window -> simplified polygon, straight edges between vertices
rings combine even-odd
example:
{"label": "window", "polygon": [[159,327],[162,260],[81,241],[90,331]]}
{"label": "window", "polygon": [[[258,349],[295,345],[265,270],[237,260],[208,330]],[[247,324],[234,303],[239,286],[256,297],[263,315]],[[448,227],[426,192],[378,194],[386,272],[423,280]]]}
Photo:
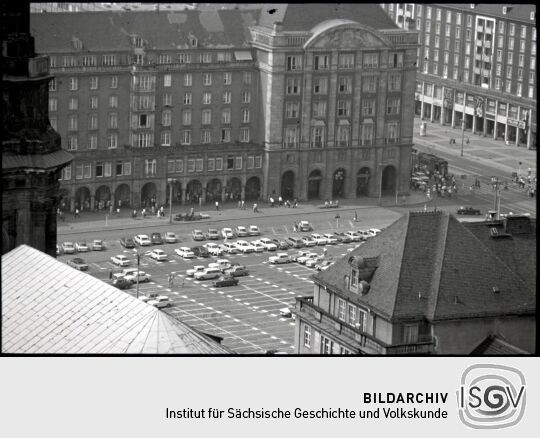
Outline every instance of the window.
{"label": "window", "polygon": [[204,124],[211,124],[211,111],[210,109],[206,109],[202,111],[202,119],[201,123]]}
{"label": "window", "polygon": [[379,57],[378,53],[365,53],[363,59],[363,67],[366,68],[378,68],[378,57]]}
{"label": "window", "polygon": [[320,126],[316,126],[311,128],[311,142],[310,146],[313,148],[321,148],[323,147],[324,135],[324,127]]}
{"label": "window", "polygon": [[77,115],[69,115],[68,118],[68,130],[77,130],[78,128],[78,119]]}
{"label": "window", "polygon": [[403,342],[406,343],[414,343],[418,342],[418,324],[405,324],[403,327]]}
{"label": "window", "polygon": [[286,94],[289,95],[296,95],[300,94],[300,79],[298,78],[288,78],[286,81]]}
{"label": "window", "polygon": [[327,77],[315,77],[313,80],[313,88],[314,94],[324,95],[327,94],[327,86],[328,82]]}
{"label": "window", "polygon": [[221,128],[221,143],[229,143],[231,140],[231,132],[230,128]]}
{"label": "window", "polygon": [[436,23],[435,33],[438,35],[440,34],[441,28],[441,23]]}
{"label": "window", "polygon": [[49,81],[49,91],[56,91],[57,87],[57,83],[56,78],[53,78],[53,79]]}
{"label": "window", "polygon": [[224,124],[230,124],[231,122],[231,112],[230,108],[224,108],[226,109],[222,109],[221,123]]}
{"label": "window", "polygon": [[228,156],[227,159],[227,170],[233,170],[234,168],[234,157],[232,156]]}
{"label": "window", "polygon": [[60,180],[71,180],[71,171],[72,167],[70,164],[62,169],[61,176]]}
{"label": "window", "polygon": [[103,166],[104,166],[103,162],[98,162],[96,163],[96,167],[95,176],[98,177],[103,177],[104,171]]}
{"label": "window", "polygon": [[150,133],[139,133],[138,135],[137,142],[137,146],[141,148],[144,148],[153,146],[152,143],[152,137]]}
{"label": "window", "polygon": [[212,85],[212,74],[210,73],[204,73],[203,76],[203,84],[204,86],[208,86]]}
{"label": "window", "polygon": [[163,106],[168,106],[168,107],[172,106],[172,94],[166,93],[164,94],[163,95]]}
{"label": "window", "polygon": [[337,315],[339,320],[345,321],[346,317],[346,304],[344,300],[339,298],[338,299],[338,303]]}
{"label": "window", "polygon": [[[114,95],[110,95],[112,96],[109,96],[109,107],[112,108],[117,108],[118,106],[118,96]],[[96,98],[96,109],[97,107],[97,96]]]}
{"label": "window", "polygon": [[262,156],[260,155],[256,156],[255,157],[255,168],[262,168]]}
{"label": "window", "polygon": [[322,118],[326,117],[326,101],[314,101],[313,104],[313,117],[316,118]]}
{"label": "window", "polygon": [[374,127],[373,123],[365,123],[361,125],[360,140],[362,145],[369,145],[373,144],[374,128]]}
{"label": "window", "polygon": [[346,147],[349,146],[350,136],[350,126],[346,125],[339,125],[337,131],[337,142],[338,146],[342,147]]}
{"label": "window", "polygon": [[211,100],[212,94],[211,92],[204,92],[203,95],[203,104],[211,104]]}
{"label": "window", "polygon": [[387,101],[387,115],[395,115],[400,113],[400,98],[388,98]]}
{"label": "window", "polygon": [[96,62],[96,57],[92,55],[84,55],[82,58],[82,63],[81,61],[82,66],[95,66]]}
{"label": "window", "polygon": [[90,114],[88,120],[88,128],[89,130],[98,129],[98,115],[94,113],[92,114]]}
{"label": "window", "polygon": [[502,64],[497,64],[496,67],[496,74],[497,76],[501,76],[502,72]]}
{"label": "window", "polygon": [[202,129],[201,132],[201,143],[203,144],[207,144],[211,143],[211,130],[209,129]]}
{"label": "window", "polygon": [[239,156],[235,157],[235,169],[237,170],[241,170],[243,166],[243,161],[242,156]]}
{"label": "window", "polygon": [[164,81],[163,86],[166,87],[171,87],[172,85],[172,75],[170,74],[165,74],[163,77]]}
{"label": "window", "polygon": [[510,36],[515,36],[515,24],[511,23],[509,25],[509,32]]}
{"label": "window", "polygon": [[373,99],[363,99],[362,102],[362,116],[374,116],[375,114],[375,100]]}
{"label": "window", "polygon": [[150,159],[145,160],[145,175],[148,176],[154,176],[156,175],[157,161],[156,159]]}
{"label": "window", "polygon": [[240,142],[244,142],[243,143],[251,141],[250,140],[250,128],[248,127],[243,127],[241,128],[240,129]]}
{"label": "window", "polygon": [[88,136],[88,148],[93,150],[98,148],[98,136],[95,134],[93,134]]}
{"label": "window", "polygon": [[288,148],[296,148],[298,144],[298,128],[296,127],[286,127],[285,130],[285,147]]}
{"label": "window", "polygon": [[526,44],[525,40],[520,40],[520,52],[525,52],[525,48]]}
{"label": "window", "polygon": [[536,64],[536,57],[532,56],[530,58],[530,70],[535,70]]}
{"label": "window", "polygon": [[508,50],[514,50],[514,40],[515,42],[514,38],[509,38],[508,45]]}
{"label": "window", "polygon": [[467,27],[471,27],[472,25],[472,17],[471,15],[467,15],[466,18],[467,23]]}
{"label": "window", "polygon": [[192,74],[190,73],[185,73],[184,76],[184,86],[191,86],[192,84]]}
{"label": "window", "polygon": [[57,98],[49,98],[49,111],[57,111]]}
{"label": "window", "polygon": [[232,54],[229,52],[218,52],[217,55],[217,61],[220,62],[231,62],[232,58]]}
{"label": "window", "polygon": [[203,171],[203,159],[201,158],[197,158],[195,161],[195,169],[198,173],[199,172]]}
{"label": "window", "polygon": [[386,126],[386,143],[388,144],[392,144],[399,143],[399,123],[388,123]]}
{"label": "window", "polygon": [[295,55],[293,56],[287,56],[287,70],[289,71],[294,70],[298,70],[302,68],[302,60],[300,55]]}
{"label": "window", "polygon": [[180,53],[178,57],[178,62],[181,64],[187,63],[191,63],[191,54],[187,53]]}
{"label": "window", "polygon": [[377,91],[377,79],[379,79],[375,76],[366,76],[362,78],[362,91],[365,92],[370,92],[372,93]]}
{"label": "window", "polygon": [[403,53],[390,53],[389,56],[389,67],[392,68],[401,68],[403,65]]}
{"label": "window", "polygon": [[69,90],[72,91],[76,91],[78,88],[78,78],[74,77],[70,77],[72,78],[69,78]]}
{"label": "window", "polygon": [[208,158],[207,163],[207,171],[214,171],[215,169],[215,159],[213,158]]}
{"label": "window", "polygon": [[223,75],[223,81],[224,85],[231,85],[232,83],[232,73],[230,72],[224,72]]}
{"label": "window", "polygon": [[250,121],[250,110],[246,108],[245,108],[243,109],[242,110],[242,123],[249,123]]}
{"label": "window", "polygon": [[347,322],[354,327],[357,321],[357,310],[356,306],[349,304],[348,309],[348,320]]}
{"label": "window", "polygon": [[74,136],[68,136],[67,141],[67,150],[74,151],[72,150],[77,150],[78,144],[78,137]]}
{"label": "window", "polygon": [[512,64],[513,62],[513,52],[508,52],[507,58],[507,62],[508,64]]}
{"label": "window", "polygon": [[131,162],[129,161],[117,161],[116,164],[116,175],[119,176],[130,175],[131,173]]}
{"label": "window", "polygon": [[[172,62],[172,58],[170,54],[160,54],[158,59],[158,63],[161,64],[169,64]],[[164,85],[167,86],[171,86],[169,85]]]}
{"label": "window", "polygon": [[78,98],[76,97],[70,97],[68,103],[68,109],[71,110],[77,110],[78,108]]}
{"label": "window", "polygon": [[187,172],[191,173],[195,171],[195,160],[193,159],[188,159],[187,162]]}
{"label": "window", "polygon": [[187,110],[183,110],[182,115],[182,119],[183,125],[191,125],[191,121],[192,117],[191,118],[192,112],[190,109],[185,109]]}
{"label": "window", "polygon": [[212,53],[206,52],[202,54],[201,54],[200,58],[202,63],[211,63],[212,61]]}
{"label": "window", "polygon": [[339,77],[338,84],[338,92],[341,93],[351,93],[352,91],[352,78],[347,76],[348,77]]}
{"label": "window", "polygon": [[117,148],[118,138],[117,134],[108,134],[107,142],[108,144],[108,148],[111,149],[115,149]]}
{"label": "window", "polygon": [[55,116],[50,116],[49,114],[49,119],[51,127],[55,130],[57,130],[57,117]]}
{"label": "window", "polygon": [[533,86],[529,86],[528,89],[528,98],[531,98],[531,100],[534,96],[534,88]]}
{"label": "window", "polygon": [[251,84],[252,80],[252,76],[251,72],[243,72],[243,83],[248,85]]}
{"label": "window", "polygon": [[320,354],[323,355],[330,355],[334,352],[333,351],[334,342],[328,338],[322,335],[321,334]]}
{"label": "window", "polygon": [[354,68],[354,54],[340,54],[338,58],[338,68],[343,69],[350,69]]}
{"label": "window", "polygon": [[90,78],[90,89],[94,90],[97,89],[98,89],[98,77],[94,77],[96,76]]}
{"label": "window", "polygon": [[162,126],[171,126],[171,112],[170,110],[166,110],[162,112],[162,122],[161,120]]}
{"label": "window", "polygon": [[351,102],[349,101],[338,101],[337,104],[337,116],[340,117],[347,117],[351,115]]}
{"label": "window", "polygon": [[437,21],[441,21],[442,17],[442,13],[441,9],[436,9],[436,19]]}
{"label": "window", "polygon": [[112,76],[111,79],[110,88],[116,89],[118,86],[118,77],[116,76]]}
{"label": "window", "polygon": [[91,177],[92,171],[91,173],[92,168],[91,163],[88,163],[83,165],[83,178],[91,178]]}
{"label": "window", "polygon": [[138,78],[139,80],[139,89],[142,90],[148,91],[152,90],[153,86],[153,81],[154,77],[149,75],[142,75]]}
{"label": "window", "polygon": [[77,65],[77,61],[75,57],[73,56],[64,56],[64,60],[63,65],[65,67],[76,67]]}
{"label": "window", "polygon": [[181,144],[186,145],[190,145],[191,143],[191,130],[184,130],[182,131]]}
{"label": "window", "polygon": [[446,23],[451,24],[452,22],[452,12],[447,10],[446,13]]}
{"label": "window", "polygon": [[295,102],[287,102],[286,105],[286,111],[285,109],[286,118],[297,118],[299,115],[299,103]]}
{"label": "window", "polygon": [[223,158],[217,158],[216,157],[215,162],[216,171],[222,171],[223,169]]}
{"label": "window", "polygon": [[140,114],[139,117],[139,128],[144,128],[149,126],[148,119],[148,115],[146,114]]}
{"label": "window", "polygon": [[314,61],[313,66],[314,64],[314,70],[319,70],[328,69],[330,66],[330,56],[328,55],[314,55]]}
{"label": "window", "polygon": [[440,38],[439,36],[435,36],[434,45],[434,47],[439,48],[440,44]]}
{"label": "window", "polygon": [[522,96],[522,83],[518,83],[517,86],[517,90],[516,92],[517,96]]}
{"label": "window", "polygon": [[519,55],[518,62],[519,67],[523,67],[524,65],[524,55]]}
{"label": "window", "polygon": [[228,104],[232,103],[231,102],[231,92],[229,91],[224,91],[223,94],[223,100],[222,98],[223,103]]}

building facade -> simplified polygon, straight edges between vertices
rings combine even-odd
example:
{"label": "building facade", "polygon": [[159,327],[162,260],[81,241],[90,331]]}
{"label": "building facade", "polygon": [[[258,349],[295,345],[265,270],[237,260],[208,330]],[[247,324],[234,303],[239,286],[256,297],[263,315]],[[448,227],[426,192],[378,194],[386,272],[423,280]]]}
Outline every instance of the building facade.
{"label": "building facade", "polygon": [[462,223],[446,212],[415,213],[411,212],[323,272],[314,275],[314,295],[296,299],[295,352],[299,354],[367,354],[375,355],[438,354],[468,355],[480,351],[479,347],[494,337],[503,340],[522,354],[535,352],[536,273],[536,221],[527,217],[508,217],[505,221]]}
{"label": "building facade", "polygon": [[512,145],[536,149],[536,97],[536,6],[532,4],[384,4],[380,5],[401,28],[417,30],[419,47],[417,56],[418,72],[415,97],[416,105],[415,113],[424,119],[459,128],[465,119],[464,129],[478,135],[493,137]]}
{"label": "building facade", "polygon": [[49,54],[54,79],[50,84],[49,112],[52,126],[62,135],[63,147],[75,155],[74,163],[62,173],[62,190],[64,208],[92,209],[107,205],[141,207],[153,201],[167,203],[172,184],[172,201],[184,204],[246,200],[255,202],[276,194],[288,199],[350,198],[407,192],[410,162],[417,34],[397,28],[377,5],[347,5],[337,8],[316,4],[307,15],[298,5],[281,5],[276,15],[261,9],[205,11],[85,12],[74,14],[32,14],[32,25],[40,53]]}

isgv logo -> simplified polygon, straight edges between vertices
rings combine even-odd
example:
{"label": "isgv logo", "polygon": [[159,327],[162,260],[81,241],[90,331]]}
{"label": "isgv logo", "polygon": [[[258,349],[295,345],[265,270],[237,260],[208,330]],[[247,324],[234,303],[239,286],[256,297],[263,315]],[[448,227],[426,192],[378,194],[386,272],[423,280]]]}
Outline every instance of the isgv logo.
{"label": "isgv logo", "polygon": [[524,415],[526,400],[526,386],[524,377],[521,371],[508,366],[488,364],[477,364],[467,368],[462,375],[460,388],[457,392],[459,415],[462,422],[469,427],[477,429],[500,429],[512,426],[518,423]]}

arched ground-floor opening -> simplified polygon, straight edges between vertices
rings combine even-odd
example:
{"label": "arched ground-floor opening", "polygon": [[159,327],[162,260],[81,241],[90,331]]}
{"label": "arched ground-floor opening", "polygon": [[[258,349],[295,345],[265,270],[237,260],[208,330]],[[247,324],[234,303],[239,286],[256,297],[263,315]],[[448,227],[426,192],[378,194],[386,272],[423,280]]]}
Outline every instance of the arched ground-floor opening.
{"label": "arched ground-floor opening", "polygon": [[384,196],[391,195],[395,194],[397,180],[396,182],[396,170],[394,166],[389,165],[384,168],[382,175],[382,195]]}
{"label": "arched ground-floor opening", "polygon": [[218,179],[212,179],[207,183],[206,190],[206,202],[213,202],[217,201],[221,203],[222,182]]}
{"label": "arched ground-floor opening", "polygon": [[341,198],[344,196],[345,183],[346,173],[345,169],[339,167],[334,173],[332,179],[332,199]]}
{"label": "arched ground-floor opening", "polygon": [[169,206],[169,199],[171,192],[171,183],[172,185],[172,201],[173,205],[176,204],[180,204],[182,201],[182,186],[180,181],[176,180],[175,179],[172,183],[168,182],[167,181],[166,192],[166,200],[165,204]]}
{"label": "arched ground-floor opening", "polygon": [[508,132],[507,141],[512,142],[510,143],[515,143],[516,140],[517,128],[513,126],[509,125],[507,125]]}
{"label": "arched ground-floor opening", "polygon": [[196,180],[192,180],[187,184],[186,189],[186,202],[191,203],[198,203],[200,198],[202,197],[202,185],[200,181]]}
{"label": "arched ground-floor opening", "polygon": [[247,180],[245,190],[245,201],[255,201],[260,198],[261,190],[261,183],[259,177],[253,176]]}
{"label": "arched ground-floor opening", "polygon": [[241,199],[241,195],[242,185],[240,178],[233,177],[227,181],[227,184],[225,190],[225,201],[237,201]]}
{"label": "arched ground-floor opening", "polygon": [[366,167],[359,169],[357,176],[357,182],[356,195],[357,197],[368,196],[369,192],[370,169]]}
{"label": "arched ground-floor opening", "polygon": [[282,175],[281,182],[281,195],[284,200],[294,200],[294,190],[295,176],[293,171],[287,171]]}
{"label": "arched ground-floor opening", "polygon": [[90,190],[86,187],[79,187],[75,193],[75,203],[74,207],[82,211],[89,211],[91,208],[90,201],[91,203],[91,197]]}
{"label": "arched ground-floor opening", "polygon": [[103,209],[108,207],[109,200],[110,202],[111,200],[111,194],[110,189],[108,186],[102,185],[96,190],[95,197],[95,204],[94,209],[97,209],[99,211],[103,210]]}
{"label": "arched ground-floor opening", "polygon": [[131,192],[130,187],[126,184],[120,184],[115,191],[115,200],[117,208],[131,207]]}
{"label": "arched ground-floor opening", "polygon": [[60,189],[58,195],[58,208],[62,211],[64,212],[69,211],[70,207],[70,201],[71,199],[69,190],[65,189]]}
{"label": "arched ground-floor opening", "polygon": [[492,137],[494,133],[494,126],[495,122],[492,120],[486,119],[486,135],[490,137]]}
{"label": "arched ground-floor opening", "polygon": [[157,190],[156,185],[152,182],[148,182],[142,187],[141,192],[141,205],[146,208],[152,207],[152,205],[156,206],[157,202]]}
{"label": "arched ground-floor opening", "polygon": [[320,170],[316,169],[311,172],[308,178],[308,199],[320,199],[320,188],[322,179],[322,175]]}

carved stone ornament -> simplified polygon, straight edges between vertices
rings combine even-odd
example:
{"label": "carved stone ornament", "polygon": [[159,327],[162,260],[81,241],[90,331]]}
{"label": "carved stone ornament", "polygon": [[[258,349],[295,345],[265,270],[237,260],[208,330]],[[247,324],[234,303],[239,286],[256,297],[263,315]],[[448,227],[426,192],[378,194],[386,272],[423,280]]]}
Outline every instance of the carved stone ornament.
{"label": "carved stone ornament", "polygon": [[329,31],[317,39],[312,47],[315,48],[320,48],[346,50],[356,50],[366,48],[382,48],[386,46],[381,40],[368,31],[359,29],[337,29],[333,31]]}

